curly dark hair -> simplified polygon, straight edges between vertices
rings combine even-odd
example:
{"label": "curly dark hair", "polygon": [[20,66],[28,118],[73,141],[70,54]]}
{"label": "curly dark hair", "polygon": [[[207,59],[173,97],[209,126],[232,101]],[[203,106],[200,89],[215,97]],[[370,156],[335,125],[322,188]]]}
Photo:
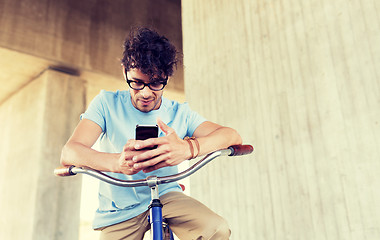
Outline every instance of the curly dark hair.
{"label": "curly dark hair", "polygon": [[165,37],[160,35],[155,31],[148,28],[138,28],[131,31],[130,36],[124,41],[124,48],[123,57],[121,61],[127,72],[132,68],[137,68],[143,73],[148,75],[151,79],[155,76],[164,76],[165,79],[173,74],[173,68],[177,63],[177,52],[175,46]]}

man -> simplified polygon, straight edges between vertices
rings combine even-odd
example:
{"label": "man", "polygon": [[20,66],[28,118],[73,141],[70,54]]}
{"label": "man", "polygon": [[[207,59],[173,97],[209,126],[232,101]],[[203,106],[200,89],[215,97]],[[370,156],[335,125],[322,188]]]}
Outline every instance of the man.
{"label": "man", "polygon": [[[108,92],[104,91],[94,98],[85,113],[81,115],[81,119],[73,134],[62,150],[61,163],[67,165],[86,166],[103,171],[112,176],[123,179],[143,179],[150,175],[164,176],[177,173],[177,165],[187,159],[236,144],[241,144],[241,137],[235,130],[210,122],[191,110],[187,104],[180,104],[162,97],[163,90],[172,74],[176,61],[176,50],[168,39],[149,29],[143,28],[132,32],[124,44],[122,67],[124,77],[129,86],[129,91]],[[141,239],[150,226],[147,220],[150,191],[148,187],[124,188],[101,182],[99,189],[99,207],[96,212],[93,225],[94,229],[101,230],[101,239]],[[172,229],[180,239],[229,239],[230,231],[225,220],[194,199],[182,193],[178,183],[160,185],[160,198],[163,205],[163,217],[167,219]],[[134,140],[136,124],[157,124],[161,131],[159,137],[146,140]],[[100,151],[91,149],[99,137]],[[154,150],[143,150],[143,148],[157,146]],[[184,140],[185,136],[193,138]]]}

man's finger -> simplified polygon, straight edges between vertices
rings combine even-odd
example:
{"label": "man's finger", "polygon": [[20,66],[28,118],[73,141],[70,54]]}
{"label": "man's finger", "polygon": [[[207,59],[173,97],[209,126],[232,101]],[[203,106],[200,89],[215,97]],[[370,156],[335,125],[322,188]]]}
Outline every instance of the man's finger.
{"label": "man's finger", "polygon": [[134,147],[137,150],[141,150],[145,148],[150,148],[156,146],[162,145],[163,144],[167,144],[168,142],[168,140],[164,137],[161,137],[157,138],[153,138],[145,140],[137,141]]}
{"label": "man's finger", "polygon": [[146,173],[151,172],[158,169],[169,166],[166,162],[161,162],[153,166],[145,168],[144,170],[143,168],[143,172]]}
{"label": "man's finger", "polygon": [[143,169],[148,168],[161,163],[162,162],[167,158],[165,155],[159,155],[159,156],[145,161],[137,162],[135,163],[133,167],[136,169]]}
{"label": "man's finger", "polygon": [[152,159],[156,157],[157,156],[159,156],[161,151],[157,149],[153,149],[155,150],[148,150],[140,154],[133,156],[132,160],[136,163],[139,162],[144,162]]}
{"label": "man's finger", "polygon": [[174,130],[163,122],[160,118],[157,118],[157,124],[161,130],[166,134],[164,135],[168,135],[174,132]]}
{"label": "man's finger", "polygon": [[123,149],[124,151],[135,150],[135,146],[137,141],[134,139],[129,139],[125,145]]}
{"label": "man's finger", "polygon": [[125,162],[126,166],[131,167],[135,164],[134,163],[132,160],[129,160]]}

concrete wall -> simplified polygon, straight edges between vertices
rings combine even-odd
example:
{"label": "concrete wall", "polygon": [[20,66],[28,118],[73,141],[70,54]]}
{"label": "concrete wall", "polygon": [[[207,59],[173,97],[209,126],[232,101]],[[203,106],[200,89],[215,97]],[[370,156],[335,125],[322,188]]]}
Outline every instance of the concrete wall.
{"label": "concrete wall", "polygon": [[0,106],[0,130],[1,134],[0,143],[0,190],[1,194],[0,203],[0,239],[34,239],[38,240],[65,239],[75,239],[78,235],[79,218],[78,214],[80,195],[81,178],[61,179],[54,176],[53,171],[59,164],[60,153],[63,145],[68,139],[79,120],[78,116],[85,108],[85,91],[84,82],[75,77],[53,71],[46,71]]}
{"label": "concrete wall", "polygon": [[235,128],[240,132],[245,142],[253,144],[256,149],[253,155],[238,159],[221,159],[207,166],[205,170],[192,177],[191,194],[228,219],[233,231],[232,239],[309,239],[380,239],[380,174],[379,150],[380,136],[380,90],[379,86],[380,66],[380,36],[379,1],[354,0],[256,1],[247,0],[223,1],[182,1],[182,8],[186,97],[193,108],[209,119]]}
{"label": "concrete wall", "polygon": [[[0,103],[28,83],[38,73],[49,67],[58,67],[62,69],[68,69],[79,74],[90,82],[97,83],[101,81],[114,78],[123,83],[120,61],[123,49],[122,44],[129,31],[132,27],[143,26],[153,27],[170,39],[180,52],[182,52],[181,7],[181,0],[124,0],[102,1],[88,0],[84,1],[70,0],[57,1],[53,0],[26,0],[22,1],[0,0],[0,86]],[[171,79],[168,89],[175,91],[183,92],[183,70],[181,62],[175,74]],[[38,59],[34,62],[26,61],[25,55]]]}
{"label": "concrete wall", "polygon": [[[131,28],[137,26],[147,26],[155,28],[170,39],[181,53],[182,49],[181,6],[180,0],[141,0],[87,1],[65,0],[61,1],[49,0],[28,0],[22,1],[0,0],[0,132],[3,137],[0,141],[0,196],[0,208],[2,215],[0,219],[0,239],[78,239],[78,230],[80,178],[60,179],[53,176],[52,171],[59,163],[59,157],[62,146],[68,139],[87,104],[101,89],[112,90],[128,88],[122,77],[120,62],[123,41]],[[183,70],[180,62],[176,73],[171,79],[166,96],[184,100],[183,87]],[[77,77],[51,71],[57,68],[74,72]],[[32,169],[38,170],[25,172]]]}
{"label": "concrete wall", "polygon": [[[0,0],[0,46],[42,58],[54,61],[58,64],[80,70],[91,70],[122,78],[120,71],[120,61],[122,54],[122,44],[131,27],[142,26],[148,26],[156,28],[163,34],[167,35],[181,52],[182,47],[181,20],[180,1],[164,0],[151,1],[147,0],[124,0],[102,1],[90,0],[85,1],[69,0],[58,1],[54,0],[28,0],[24,1]],[[183,74],[180,66],[177,78],[173,79],[172,87],[183,90]]]}

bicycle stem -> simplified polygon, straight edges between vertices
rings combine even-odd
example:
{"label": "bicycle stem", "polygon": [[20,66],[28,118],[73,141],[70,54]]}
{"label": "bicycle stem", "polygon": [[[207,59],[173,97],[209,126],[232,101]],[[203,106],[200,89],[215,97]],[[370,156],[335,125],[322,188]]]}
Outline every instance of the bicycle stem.
{"label": "bicycle stem", "polygon": [[157,176],[150,176],[146,178],[147,183],[151,190],[151,199],[158,199],[159,197],[158,184],[158,180]]}

